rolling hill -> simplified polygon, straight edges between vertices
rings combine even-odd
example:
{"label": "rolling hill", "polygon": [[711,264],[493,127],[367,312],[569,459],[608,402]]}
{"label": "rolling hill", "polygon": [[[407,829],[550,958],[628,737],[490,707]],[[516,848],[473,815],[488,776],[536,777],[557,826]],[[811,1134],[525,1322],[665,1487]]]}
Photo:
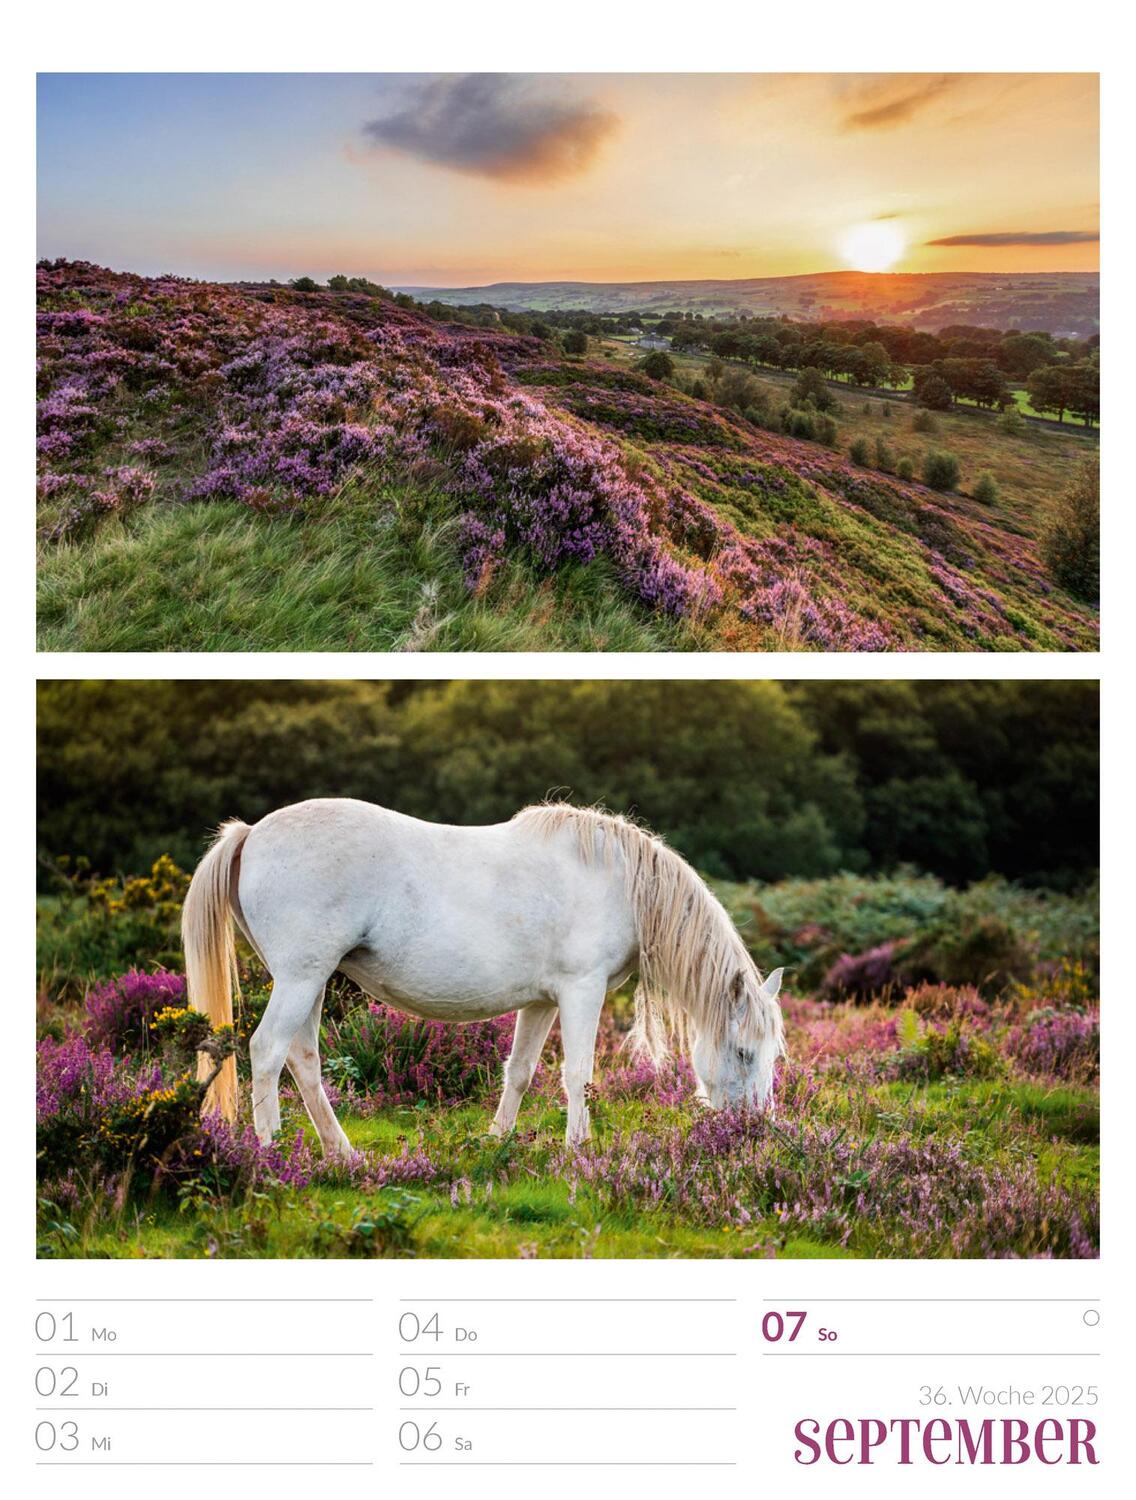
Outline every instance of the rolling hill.
{"label": "rolling hill", "polygon": [[84,263],[50,262],[38,268],[39,477],[42,641],[51,648],[96,649],[376,649],[440,647],[913,650],[1096,649],[1096,613],[1050,584],[1021,520],[960,494],[943,495],[850,462],[831,448],[782,436],[635,371],[565,355],[538,339],[440,323],[374,295],[234,287],[110,272]]}
{"label": "rolling hill", "polygon": [[1046,331],[1061,335],[1087,336],[1099,331],[1099,275],[1095,273],[866,273],[846,271],[799,276],[750,279],[599,283],[576,281],[531,283],[507,282],[470,288],[397,287],[422,301],[436,300],[454,307],[485,304],[517,310],[552,311],[579,309],[600,313],[664,313],[688,311],[708,315],[783,316],[812,320],[859,318],[896,322],[932,331],[954,324]]}

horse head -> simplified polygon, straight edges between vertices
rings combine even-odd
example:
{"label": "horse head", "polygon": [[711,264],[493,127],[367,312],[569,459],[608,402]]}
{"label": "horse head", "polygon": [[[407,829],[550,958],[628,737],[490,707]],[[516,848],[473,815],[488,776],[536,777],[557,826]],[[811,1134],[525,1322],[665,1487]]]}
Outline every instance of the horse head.
{"label": "horse head", "polygon": [[753,967],[736,972],[722,1001],[725,1014],[725,1025],[698,1028],[690,1059],[698,1080],[700,1096],[713,1108],[763,1108],[771,1104],[775,1064],[784,1049],[780,1006],[777,1000],[784,969],[776,969],[763,980]]}

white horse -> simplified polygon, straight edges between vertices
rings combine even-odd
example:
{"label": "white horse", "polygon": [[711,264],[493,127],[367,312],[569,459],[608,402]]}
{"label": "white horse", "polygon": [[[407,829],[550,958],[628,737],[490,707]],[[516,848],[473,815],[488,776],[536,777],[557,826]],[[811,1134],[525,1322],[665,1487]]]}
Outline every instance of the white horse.
{"label": "white horse", "polygon": [[[633,1043],[656,1062],[667,1056],[672,1037],[688,1049],[702,1098],[713,1107],[770,1105],[776,1060],[784,1052],[778,969],[763,981],[724,908],[688,864],[659,839],[620,817],[559,804],[528,807],[505,824],[471,827],[431,824],[355,799],[320,799],[286,806],[251,827],[237,819],[224,824],[195,873],[184,904],[182,927],[190,1002],[218,1025],[231,1022],[236,973],[233,917],[273,977],[272,998],[250,1042],[254,1127],[264,1143],[280,1128],[278,1081],[287,1062],[326,1153],[352,1150],[322,1087],[318,1046],[325,982],[338,969],[370,995],[414,1016],[462,1023],[517,1012],[515,1035],[492,1132],[511,1132],[552,1023],[559,1013],[570,1146],[586,1139],[596,1034],[605,997],[638,969]],[[211,1088],[207,1105],[234,1120],[237,1110],[236,1064],[230,1058]]]}

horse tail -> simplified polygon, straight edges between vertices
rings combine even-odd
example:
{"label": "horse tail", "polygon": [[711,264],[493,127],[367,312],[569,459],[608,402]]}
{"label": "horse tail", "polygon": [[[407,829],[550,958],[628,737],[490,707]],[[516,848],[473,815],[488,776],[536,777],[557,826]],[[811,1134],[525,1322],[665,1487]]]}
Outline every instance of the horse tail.
{"label": "horse tail", "polygon": [[[233,990],[240,994],[232,916],[239,857],[250,827],[238,818],[221,825],[216,838],[193,875],[182,909],[182,935],[189,1003],[206,1014],[214,1027],[233,1024]],[[236,1119],[238,1098],[235,1057],[226,1058],[205,1099],[202,1111],[219,1111],[228,1122]],[[213,1072],[213,1065],[205,1055],[199,1055],[198,1078],[203,1081]]]}

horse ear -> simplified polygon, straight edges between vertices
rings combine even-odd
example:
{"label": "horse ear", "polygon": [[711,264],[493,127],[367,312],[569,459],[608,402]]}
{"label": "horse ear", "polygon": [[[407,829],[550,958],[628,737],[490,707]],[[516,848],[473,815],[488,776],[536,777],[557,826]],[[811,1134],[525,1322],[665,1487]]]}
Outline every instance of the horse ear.
{"label": "horse ear", "polygon": [[772,1001],[776,999],[780,991],[784,968],[779,967],[768,975],[763,982],[760,993],[765,1000]]}
{"label": "horse ear", "polygon": [[739,970],[735,974],[730,983],[729,992],[730,1009],[734,1019],[740,1020],[744,1012],[745,1006],[745,974]]}

